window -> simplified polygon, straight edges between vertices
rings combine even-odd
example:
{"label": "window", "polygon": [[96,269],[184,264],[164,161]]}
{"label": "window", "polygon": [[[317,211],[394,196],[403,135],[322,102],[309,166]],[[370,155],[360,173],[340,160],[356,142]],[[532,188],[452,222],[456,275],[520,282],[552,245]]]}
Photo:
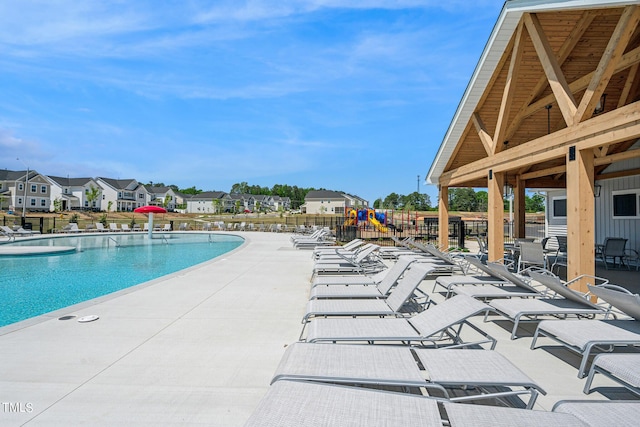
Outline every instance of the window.
{"label": "window", "polygon": [[46,194],[47,192],[47,187],[44,185],[42,185],[41,188],[41,192],[42,194]]}
{"label": "window", "polygon": [[557,218],[566,218],[567,212],[566,197],[558,197],[552,199],[552,217]]}
{"label": "window", "polygon": [[18,186],[18,191],[23,191],[24,188],[22,183],[21,182]]}
{"label": "window", "polygon": [[64,188],[63,192],[64,194],[68,194],[68,188]]}
{"label": "window", "polygon": [[143,199],[144,197],[144,193],[140,193],[139,196],[140,199]]}
{"label": "window", "polygon": [[32,193],[36,193],[37,191],[37,186],[36,184],[32,184],[31,187],[31,191]]}
{"label": "window", "polygon": [[23,202],[22,198],[18,198],[17,200],[17,204],[20,205],[24,204],[23,203]]}
{"label": "window", "polygon": [[34,198],[30,199],[30,205],[33,207],[37,206],[36,205],[36,200],[37,199]]}
{"label": "window", "polygon": [[640,211],[639,207],[640,203],[640,190],[623,190],[621,191],[615,191],[612,193],[613,213],[613,219],[640,219]]}
{"label": "window", "polygon": [[41,204],[40,202],[41,207],[46,207],[46,199],[41,199]]}

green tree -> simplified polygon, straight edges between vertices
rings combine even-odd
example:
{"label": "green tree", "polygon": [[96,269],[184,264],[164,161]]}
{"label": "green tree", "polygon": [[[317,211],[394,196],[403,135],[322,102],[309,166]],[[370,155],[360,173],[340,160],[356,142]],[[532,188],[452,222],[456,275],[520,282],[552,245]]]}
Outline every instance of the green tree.
{"label": "green tree", "polygon": [[449,190],[450,204],[450,209],[456,211],[465,211],[472,212],[477,211],[477,202],[476,195],[475,191],[471,188],[454,188]]}
{"label": "green tree", "polygon": [[87,201],[89,204],[89,206],[92,210],[95,202],[99,196],[100,190],[96,187],[92,185],[91,184],[86,194]]}
{"label": "green tree", "polygon": [[248,186],[247,182],[240,182],[242,183],[237,183],[232,185],[230,192],[232,194],[244,194],[248,193],[249,186]]}
{"label": "green tree", "polygon": [[483,190],[476,192],[477,209],[477,212],[487,212],[488,210],[488,192]]}
{"label": "green tree", "polygon": [[220,199],[214,199],[213,198],[212,203],[214,209],[214,213],[219,215],[221,206],[222,203]]}
{"label": "green tree", "polygon": [[198,194],[202,192],[202,190],[198,189],[197,190],[195,186],[193,186],[188,188],[177,190],[181,193],[185,194],[194,195]]}
{"label": "green tree", "polygon": [[400,196],[396,193],[391,193],[384,199],[383,204],[384,208],[391,209],[397,209],[400,205]]}
{"label": "green tree", "polygon": [[379,198],[374,201],[373,206],[374,209],[382,209],[383,201],[381,198]]}
{"label": "green tree", "polygon": [[545,199],[541,194],[535,193],[530,198],[527,194],[525,197],[525,210],[528,212],[545,212]]}
{"label": "green tree", "polygon": [[235,213],[239,213],[241,211],[241,207],[242,203],[240,200],[236,200],[234,205],[234,209]]}

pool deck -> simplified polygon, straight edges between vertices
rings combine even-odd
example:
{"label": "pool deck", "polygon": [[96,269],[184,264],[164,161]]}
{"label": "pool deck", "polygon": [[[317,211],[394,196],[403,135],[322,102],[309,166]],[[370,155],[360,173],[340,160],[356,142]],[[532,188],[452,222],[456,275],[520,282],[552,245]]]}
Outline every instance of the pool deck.
{"label": "pool deck", "polygon": [[[242,426],[269,387],[269,382],[287,346],[298,339],[301,328],[300,323],[308,296],[312,262],[309,251],[294,251],[286,233],[238,233],[248,240],[242,247],[213,261],[125,291],[46,316],[0,329],[0,425],[149,425],[187,425]],[[513,341],[509,340],[511,323],[495,319],[485,324],[480,317],[472,319],[474,323],[498,339],[497,349],[543,387],[549,395],[539,397],[536,409],[550,410],[555,402],[562,399],[635,398],[609,380],[598,375],[593,386],[598,390],[587,396],[581,392],[585,381],[577,378],[577,357],[546,340],[540,340],[541,349],[529,350],[531,325],[522,328],[523,337]],[[78,317],[98,315],[98,321],[78,323]],[[433,282],[428,279],[420,288],[430,293]],[[78,316],[69,320],[57,320],[64,315]]]}

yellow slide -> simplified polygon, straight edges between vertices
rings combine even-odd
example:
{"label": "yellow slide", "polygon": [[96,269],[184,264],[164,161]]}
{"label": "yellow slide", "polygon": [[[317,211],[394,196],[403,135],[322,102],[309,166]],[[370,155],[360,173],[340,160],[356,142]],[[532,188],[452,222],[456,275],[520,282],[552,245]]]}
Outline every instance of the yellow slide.
{"label": "yellow slide", "polygon": [[387,232],[389,228],[385,226],[378,221],[375,217],[375,211],[369,209],[368,214],[368,220],[378,231],[383,232]]}

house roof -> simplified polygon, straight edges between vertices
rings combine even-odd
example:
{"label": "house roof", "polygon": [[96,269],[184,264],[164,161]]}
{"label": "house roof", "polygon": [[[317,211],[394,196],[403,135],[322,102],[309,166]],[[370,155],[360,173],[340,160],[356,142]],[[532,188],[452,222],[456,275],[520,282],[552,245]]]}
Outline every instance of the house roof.
{"label": "house roof", "polygon": [[130,185],[135,183],[137,186],[129,190],[131,190],[136,188],[141,185],[134,179],[114,179],[102,177],[98,177],[98,179],[115,189],[127,189]]}
{"label": "house roof", "polygon": [[[505,83],[509,74],[512,50],[524,14],[535,14],[551,49],[558,58],[562,73],[577,99],[581,97],[587,86],[580,81],[590,72],[595,72],[615,28],[626,5],[638,4],[638,1],[600,0],[510,0],[505,3],[426,177],[426,183],[437,184],[444,173],[486,157],[485,143],[477,128],[483,128],[490,137],[497,134],[498,113],[505,93]],[[566,127],[553,90],[545,80],[545,73],[530,34],[524,25],[520,60],[517,65],[519,72],[505,117],[509,118],[504,140],[495,141],[504,145],[503,151]],[[608,111],[614,109],[620,99],[629,71],[628,67],[617,70],[606,87]],[[564,159],[534,166],[530,171],[548,169],[561,165]],[[640,45],[640,38],[637,28],[625,51],[629,52]],[[547,187],[551,182],[547,176],[537,182],[533,179],[527,181],[527,186]],[[471,180],[460,185],[486,187],[486,180]],[[612,149],[619,152],[628,149],[629,145],[625,143]],[[638,95],[637,87],[631,97],[634,101]],[[555,182],[559,186],[565,183]]]}
{"label": "house roof", "polygon": [[93,181],[93,178],[74,178],[64,177],[48,176],[49,179],[53,181],[60,186],[83,186],[87,184],[91,181]]}
{"label": "house roof", "polygon": [[212,191],[208,192],[204,192],[193,195],[189,198],[189,200],[196,201],[204,201],[216,199],[221,199],[228,195],[227,193],[218,191]]}
{"label": "house roof", "polygon": [[305,200],[316,199],[345,199],[345,194],[335,191],[327,190],[313,190],[309,191],[305,197]]}
{"label": "house roof", "polygon": [[[15,171],[9,170],[3,169],[5,170],[0,170],[0,181],[24,181],[26,176],[27,172],[26,170],[20,171]],[[30,179],[40,174],[37,171],[33,170],[29,170],[29,179]]]}

